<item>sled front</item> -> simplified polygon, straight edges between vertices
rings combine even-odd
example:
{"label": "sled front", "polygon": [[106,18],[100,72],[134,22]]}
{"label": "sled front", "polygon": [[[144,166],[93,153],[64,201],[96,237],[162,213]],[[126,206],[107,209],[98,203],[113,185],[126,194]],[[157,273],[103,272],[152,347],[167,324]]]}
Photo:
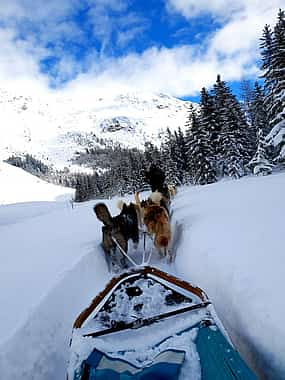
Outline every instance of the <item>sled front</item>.
{"label": "sled front", "polygon": [[110,281],[106,287],[79,316],[75,321],[71,343],[71,351],[68,375],[68,380],[131,379],[138,379],[150,380],[158,378],[166,380],[201,380],[256,380],[255,376],[246,365],[233,346],[216,315],[207,295],[199,288],[155,268],[145,267],[124,273]]}

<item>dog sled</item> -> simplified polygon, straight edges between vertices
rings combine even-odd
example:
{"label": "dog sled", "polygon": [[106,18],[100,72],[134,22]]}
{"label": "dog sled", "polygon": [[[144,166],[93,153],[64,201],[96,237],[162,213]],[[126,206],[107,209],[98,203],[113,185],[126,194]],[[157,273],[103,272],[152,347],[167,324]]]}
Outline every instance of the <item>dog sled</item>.
{"label": "dog sled", "polygon": [[67,380],[115,380],[119,379],[150,380],[156,379],[175,380],[257,380],[255,376],[235,349],[216,314],[212,304],[203,290],[153,267],[147,267],[130,270],[113,279],[105,288],[79,316],[74,323],[70,347],[70,357]]}

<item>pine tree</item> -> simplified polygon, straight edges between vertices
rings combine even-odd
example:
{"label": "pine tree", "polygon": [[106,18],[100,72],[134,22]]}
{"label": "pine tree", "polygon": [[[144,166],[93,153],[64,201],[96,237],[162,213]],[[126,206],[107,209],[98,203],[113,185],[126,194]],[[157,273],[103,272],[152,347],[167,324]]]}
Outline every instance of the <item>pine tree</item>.
{"label": "pine tree", "polygon": [[272,59],[272,67],[273,91],[272,95],[273,97],[273,102],[272,107],[270,110],[269,118],[270,116],[271,118],[270,122],[276,127],[280,122],[285,127],[284,120],[285,122],[285,12],[280,9],[278,15],[278,20],[276,25],[274,29],[273,50]]}
{"label": "pine tree", "polygon": [[250,81],[248,80],[243,79],[240,86],[241,90],[240,98],[242,103],[242,108],[245,114],[247,120],[250,125],[254,124],[253,123],[252,105],[254,92]]}
{"label": "pine tree", "polygon": [[218,120],[217,111],[215,105],[214,97],[203,87],[201,91],[200,110],[200,118],[201,128],[207,133],[209,138],[208,145],[208,152],[207,154],[213,168],[217,168],[217,160],[221,127]]}
{"label": "pine tree", "polygon": [[166,134],[166,138],[161,148],[162,164],[162,168],[165,172],[167,181],[176,185],[177,185],[181,184],[180,179],[178,165],[177,161],[176,142],[175,135],[172,134],[169,128],[167,128]]}
{"label": "pine tree", "polygon": [[189,118],[187,123],[186,136],[186,142],[188,161],[188,168],[190,179],[193,184],[198,184],[202,185],[212,183],[217,180],[215,170],[212,166],[210,161],[211,153],[209,150],[209,146],[210,136],[209,131],[204,129],[199,116],[193,109],[189,115]]}
{"label": "pine tree", "polygon": [[87,175],[79,174],[77,178],[75,193],[75,201],[77,202],[81,202],[85,201],[89,199],[88,188],[88,182]]}
{"label": "pine tree", "polygon": [[254,147],[250,129],[246,121],[245,116],[238,101],[224,81],[222,81],[219,75],[213,89],[213,95],[215,100],[216,114],[216,120],[217,124],[220,129],[220,135],[218,140],[217,155],[221,173],[234,178],[239,178],[245,174],[245,167],[254,151]]}
{"label": "pine tree", "polygon": [[143,188],[145,184],[143,172],[144,168],[143,155],[139,151],[135,149],[130,149],[127,154],[128,158],[128,183],[127,187],[129,192],[132,193],[135,191]]}
{"label": "pine tree", "polygon": [[161,166],[161,154],[158,148],[150,142],[146,142],[144,147],[145,151],[145,155],[144,153],[145,159],[145,163],[148,164],[153,163],[159,165],[157,166]]}
{"label": "pine tree", "polygon": [[252,99],[251,105],[252,121],[253,128],[255,129],[256,135],[260,129],[263,131],[263,135],[266,135],[269,131],[269,127],[268,116],[265,107],[265,94],[261,86],[260,86],[258,82],[255,82]]}
{"label": "pine tree", "polygon": [[180,127],[179,126],[178,131],[175,131],[174,136],[175,140],[174,149],[174,155],[173,159],[175,160],[177,169],[177,176],[180,184],[185,184],[188,182],[187,173],[187,154],[186,141],[182,131]]}
{"label": "pine tree", "polygon": [[[269,78],[272,61],[273,49],[273,33],[270,26],[266,24],[263,30],[263,34],[262,34],[260,46],[261,52],[262,62],[261,69],[265,71],[263,77],[265,78],[265,82]],[[268,85],[267,83],[266,86]]]}
{"label": "pine tree", "polygon": [[257,150],[254,156],[248,164],[247,166],[251,169],[255,175],[266,175],[271,174],[273,165],[269,162],[269,160],[267,156],[267,150],[264,136],[263,131],[264,130],[260,129],[258,131],[258,145]]}
{"label": "pine tree", "polygon": [[284,157],[283,148],[285,144],[285,11],[279,9],[277,21],[273,31],[273,33],[268,25],[265,26],[262,39],[261,48],[263,76],[265,80],[265,88],[266,94],[265,101],[265,105],[271,131],[267,138],[268,143],[274,148],[273,150],[275,158],[275,161],[284,161]]}

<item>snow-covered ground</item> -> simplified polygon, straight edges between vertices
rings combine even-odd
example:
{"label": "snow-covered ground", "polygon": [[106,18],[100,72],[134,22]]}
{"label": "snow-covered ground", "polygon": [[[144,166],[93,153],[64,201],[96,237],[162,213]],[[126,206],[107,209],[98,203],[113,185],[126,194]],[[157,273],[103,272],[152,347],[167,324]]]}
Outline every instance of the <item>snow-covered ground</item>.
{"label": "snow-covered ground", "polygon": [[[12,198],[8,190],[2,194],[3,177],[6,189],[15,182],[7,164],[2,166],[0,193],[1,197],[0,216],[1,265],[0,270],[0,375],[4,380],[55,380],[64,378],[69,354],[69,341],[73,321],[79,313],[104,286],[110,277],[100,247],[101,227],[92,210],[95,201],[76,205],[72,208],[70,191],[45,184],[35,190],[38,185],[36,178],[30,184],[32,191],[37,194],[37,198],[24,198],[21,193],[25,186],[16,187]],[[184,228],[175,263],[167,269],[174,274],[198,285],[205,290],[213,302],[217,312],[240,352],[255,369],[261,379],[276,380],[285,378],[285,329],[282,319],[284,304],[282,293],[285,285],[284,268],[284,238],[282,218],[285,213],[284,194],[285,174],[281,173],[262,178],[244,178],[238,181],[226,181],[202,187],[185,187],[180,189],[173,203],[173,222],[178,221]],[[112,212],[116,213],[116,199],[106,201]],[[24,173],[15,168],[19,177]]]}
{"label": "snow-covered ground", "polygon": [[[0,205],[15,203],[27,202],[50,201],[68,201],[72,198],[73,190],[47,183],[40,179],[20,169],[0,161]],[[23,216],[23,210],[20,209],[19,216]],[[3,214],[3,210],[1,210],[1,217]]]}

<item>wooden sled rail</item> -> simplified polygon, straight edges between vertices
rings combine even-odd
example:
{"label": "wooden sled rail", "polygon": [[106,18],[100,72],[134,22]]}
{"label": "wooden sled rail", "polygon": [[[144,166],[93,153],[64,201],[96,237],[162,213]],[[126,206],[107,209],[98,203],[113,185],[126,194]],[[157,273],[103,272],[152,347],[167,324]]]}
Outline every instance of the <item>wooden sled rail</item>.
{"label": "wooden sled rail", "polygon": [[149,325],[153,323],[159,322],[161,320],[174,316],[184,313],[196,310],[207,307],[212,302],[207,301],[199,304],[194,305],[180,309],[171,311],[166,313],[151,317],[143,319],[140,318],[134,321],[129,323],[119,322],[112,327],[108,329],[103,330],[92,333],[84,334],[83,337],[96,337],[106,335],[112,333],[123,331],[129,329],[134,329]]}
{"label": "wooden sled rail", "polygon": [[204,291],[198,287],[193,286],[187,282],[179,279],[172,275],[166,273],[154,267],[147,266],[140,269],[136,269],[128,271],[123,273],[119,276],[114,278],[106,285],[105,289],[101,292],[93,299],[91,303],[86,309],[82,311],[75,321],[73,327],[74,328],[81,328],[83,324],[90,315],[101,302],[114,287],[119,283],[126,279],[131,275],[144,276],[153,275],[159,279],[167,281],[179,287],[191,292],[201,299],[202,303],[210,302],[208,298]]}

